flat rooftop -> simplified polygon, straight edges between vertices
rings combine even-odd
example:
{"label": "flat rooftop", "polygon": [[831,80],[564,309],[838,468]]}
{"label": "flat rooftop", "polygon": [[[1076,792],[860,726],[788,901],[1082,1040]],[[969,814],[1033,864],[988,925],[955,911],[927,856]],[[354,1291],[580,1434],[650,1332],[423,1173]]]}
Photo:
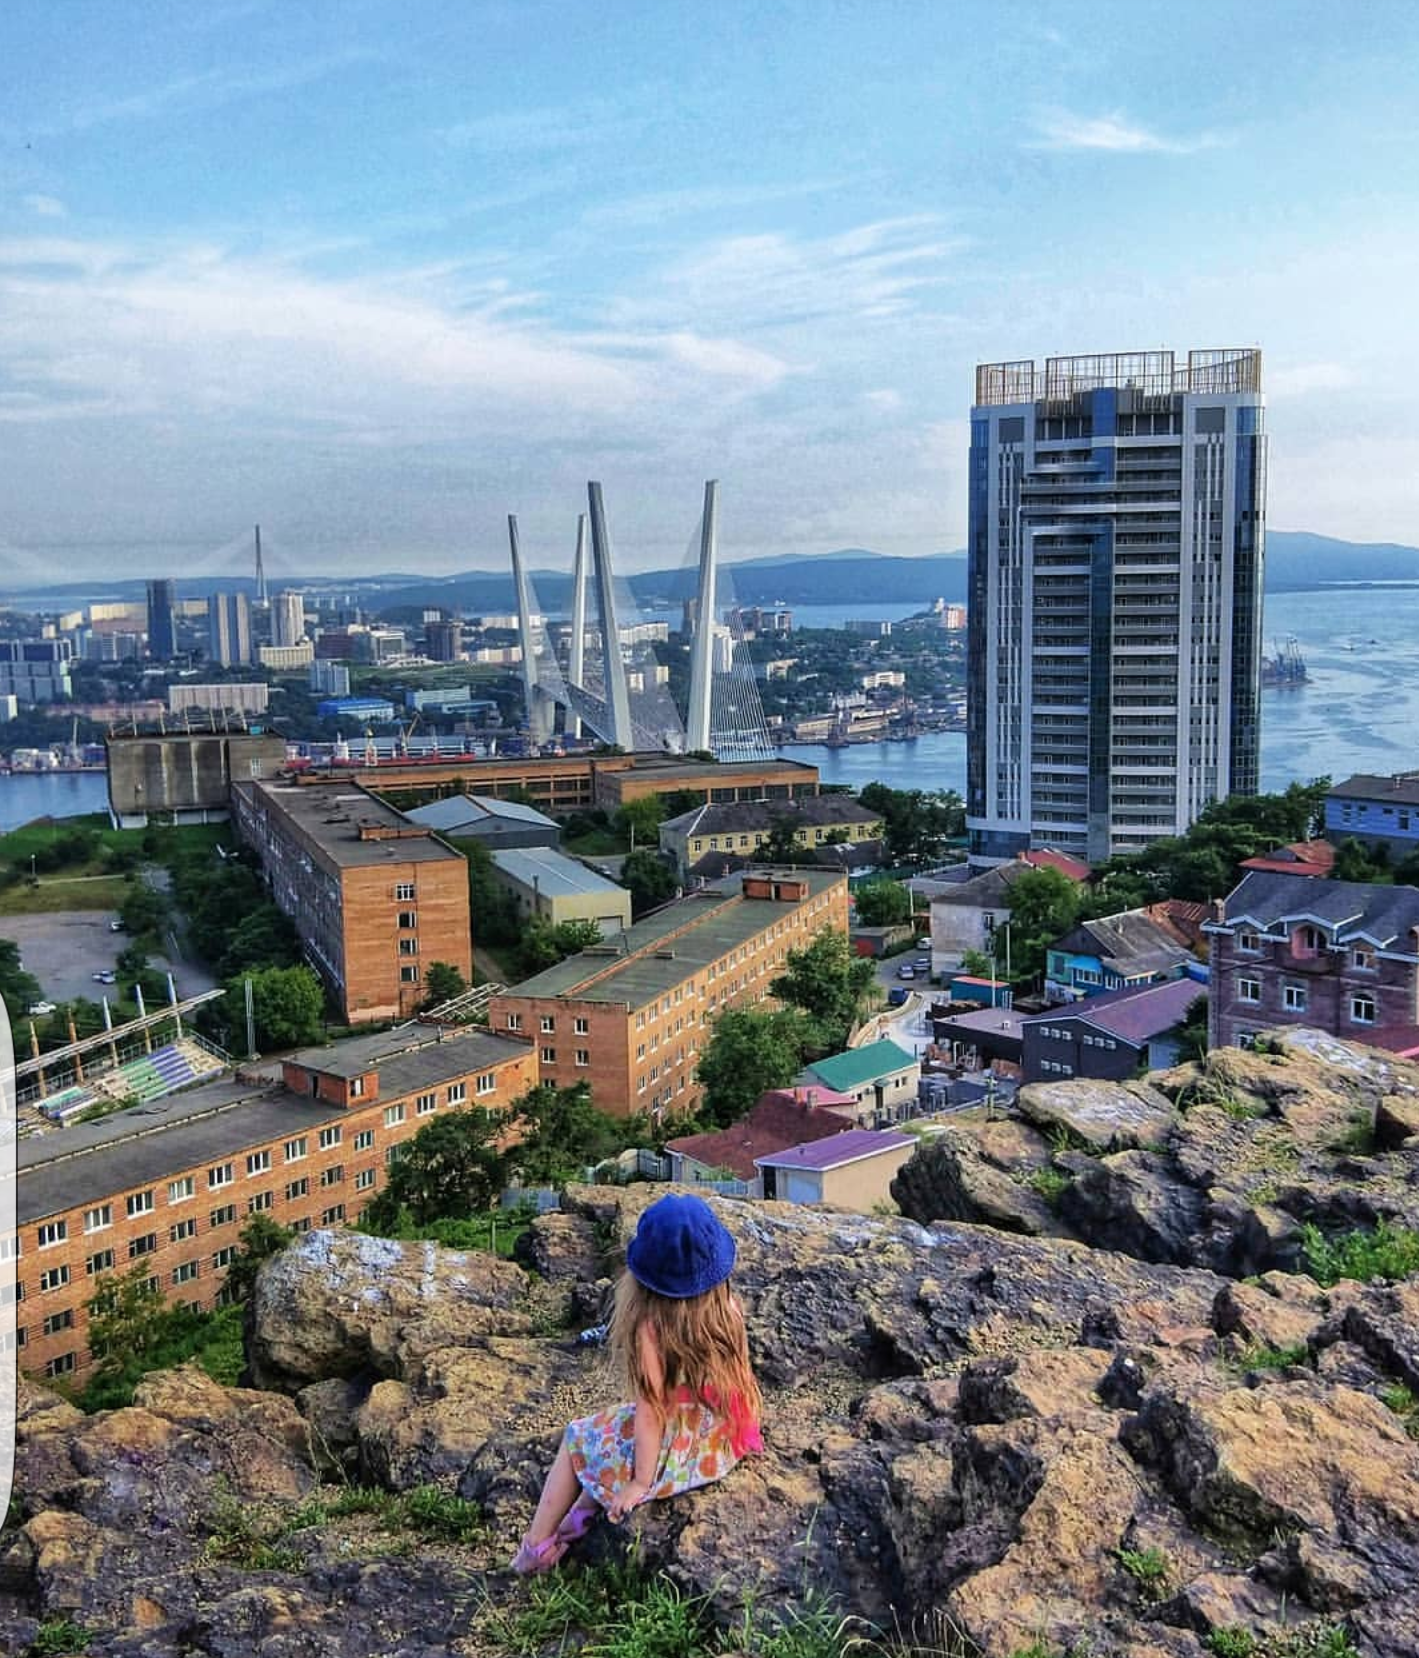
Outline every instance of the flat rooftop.
{"label": "flat rooftop", "polygon": [[387,863],[461,860],[463,855],[436,838],[428,826],[412,823],[380,797],[343,779],[314,785],[243,780],[233,784],[233,789],[260,799],[313,842],[334,863],[342,867],[362,867]]}
{"label": "flat rooftop", "polygon": [[817,781],[820,768],[809,763],[772,757],[760,760],[715,762],[693,760],[682,757],[637,752],[632,756],[634,773],[654,772],[668,780],[680,778],[701,780],[707,773],[728,778],[760,774],[766,771],[799,773],[804,781]]}
{"label": "flat rooftop", "polygon": [[287,1062],[343,1078],[363,1075],[376,1068],[381,1081],[381,1094],[395,1095],[422,1082],[456,1078],[469,1072],[485,1070],[528,1052],[528,1043],[479,1027],[463,1029],[425,1025],[415,1025],[300,1050],[287,1057]]}
{"label": "flat rooftop", "polygon": [[626,890],[577,860],[553,848],[526,848],[522,849],[497,849],[491,852],[492,863],[507,877],[550,898],[612,894],[618,904]]}
{"label": "flat rooftop", "polygon": [[[779,901],[741,898],[741,875],[737,875],[668,904],[632,925],[607,944],[568,958],[508,990],[510,995],[540,998],[566,997],[640,1008],[744,943],[786,913],[790,906]],[[799,868],[783,872],[783,878],[805,882],[810,900],[846,880],[839,871]],[[586,980],[604,974],[585,989]],[[671,939],[680,927],[687,930]]]}
{"label": "flat rooftop", "polygon": [[224,1079],[90,1123],[27,1137],[17,1148],[16,1223],[26,1224],[76,1206],[96,1204],[126,1190],[155,1184],[190,1168],[214,1165],[278,1138],[290,1137],[348,1117],[344,1108],[293,1094],[278,1086]]}
{"label": "flat rooftop", "polygon": [[[190,1168],[220,1163],[279,1138],[289,1138],[350,1117],[349,1110],[267,1081],[243,1081],[232,1075],[87,1123],[29,1136],[17,1146],[17,1223],[25,1224],[78,1205],[101,1202],[118,1192],[159,1182]],[[382,1101],[484,1070],[528,1052],[528,1044],[482,1029],[439,1033],[436,1027],[409,1027],[305,1050],[291,1057],[294,1062],[337,1076],[360,1075],[377,1066]]]}

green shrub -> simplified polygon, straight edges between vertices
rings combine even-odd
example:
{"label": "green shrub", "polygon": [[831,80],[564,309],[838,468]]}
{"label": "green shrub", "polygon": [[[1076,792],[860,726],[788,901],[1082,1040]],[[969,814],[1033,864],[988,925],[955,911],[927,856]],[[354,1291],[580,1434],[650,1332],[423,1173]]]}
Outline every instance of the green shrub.
{"label": "green shrub", "polygon": [[1280,1370],[1307,1364],[1309,1359],[1309,1350],[1305,1343],[1280,1348],[1258,1343],[1245,1348],[1239,1356],[1238,1363],[1243,1370]]}
{"label": "green shrub", "polygon": [[83,1626],[66,1617],[50,1618],[42,1623],[28,1649],[28,1658],[57,1658],[86,1651],[92,1636]]}
{"label": "green shrub", "polygon": [[1217,1658],[1256,1658],[1258,1647],[1256,1638],[1244,1629],[1216,1629],[1209,1634],[1205,1643],[1209,1652]]}
{"label": "green shrub", "polygon": [[1158,1547],[1149,1547],[1142,1550],[1122,1549],[1115,1552],[1120,1566],[1136,1582],[1147,1599],[1152,1600],[1161,1599],[1166,1594],[1171,1574],[1170,1563],[1166,1554]]}
{"label": "green shrub", "polygon": [[1419,1232],[1383,1221],[1373,1231],[1355,1230],[1330,1239],[1314,1224],[1303,1227],[1302,1244],[1308,1272],[1321,1285],[1328,1287],[1345,1278],[1365,1283],[1377,1279],[1401,1280],[1419,1271]]}
{"label": "green shrub", "polygon": [[1050,1209],[1057,1210],[1062,1196],[1071,1183],[1071,1177],[1062,1171],[1051,1167],[1034,1170],[1025,1183],[1029,1188],[1043,1199]]}
{"label": "green shrub", "polygon": [[1402,1420],[1410,1437],[1419,1438],[1419,1397],[1406,1385],[1397,1383],[1380,1389],[1379,1396],[1381,1402]]}

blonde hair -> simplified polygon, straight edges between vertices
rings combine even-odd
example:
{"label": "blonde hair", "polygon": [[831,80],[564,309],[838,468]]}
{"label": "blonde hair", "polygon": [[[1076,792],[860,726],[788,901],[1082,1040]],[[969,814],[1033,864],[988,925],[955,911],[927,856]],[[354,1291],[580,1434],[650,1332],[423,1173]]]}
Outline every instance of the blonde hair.
{"label": "blonde hair", "polygon": [[[700,1295],[683,1299],[666,1297],[644,1287],[626,1270],[617,1284],[609,1340],[610,1355],[635,1397],[647,1399],[664,1418],[673,1411],[677,1389],[685,1387],[699,1400],[742,1421],[757,1423],[762,1409],[761,1393],[751,1367],[744,1320],[725,1280]],[[648,1327],[654,1339],[662,1373],[658,1389],[648,1377],[642,1361],[641,1334]]]}

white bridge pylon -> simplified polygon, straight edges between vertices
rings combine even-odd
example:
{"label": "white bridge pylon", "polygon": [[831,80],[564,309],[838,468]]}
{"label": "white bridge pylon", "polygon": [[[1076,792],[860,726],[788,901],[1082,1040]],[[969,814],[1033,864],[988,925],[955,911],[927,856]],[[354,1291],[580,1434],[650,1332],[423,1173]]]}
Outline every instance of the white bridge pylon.
{"label": "white bridge pylon", "polygon": [[515,516],[509,516],[509,533],[523,655],[522,671],[530,737],[539,746],[553,739],[557,706],[564,710],[564,734],[577,737],[585,726],[603,741],[628,750],[681,752],[704,748],[724,757],[755,757],[772,753],[750,663],[736,663],[733,642],[717,619],[718,481],[708,480],[698,533],[699,563],[687,720],[683,722],[665,686],[665,673],[639,626],[639,614],[620,619],[612,548],[600,482],[588,482],[588,512],[578,518],[571,601],[570,641],[564,669],[551,638],[522,557]]}

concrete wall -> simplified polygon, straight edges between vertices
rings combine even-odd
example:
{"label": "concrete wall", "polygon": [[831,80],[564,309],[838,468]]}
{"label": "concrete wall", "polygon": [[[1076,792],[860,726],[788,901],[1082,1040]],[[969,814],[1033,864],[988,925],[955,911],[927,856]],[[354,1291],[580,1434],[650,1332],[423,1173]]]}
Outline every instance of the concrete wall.
{"label": "concrete wall", "polygon": [[227,810],[229,783],[250,778],[274,778],[285,762],[285,741],[280,736],[239,733],[124,737],[107,739],[109,797],[112,810],[122,820],[143,819],[150,813]]}
{"label": "concrete wall", "polygon": [[774,1169],[775,1185],[777,1200],[805,1204],[822,1204],[832,1208],[867,1213],[877,1204],[891,1202],[890,1184],[894,1176],[917,1148],[913,1145],[887,1150],[831,1170]]}

